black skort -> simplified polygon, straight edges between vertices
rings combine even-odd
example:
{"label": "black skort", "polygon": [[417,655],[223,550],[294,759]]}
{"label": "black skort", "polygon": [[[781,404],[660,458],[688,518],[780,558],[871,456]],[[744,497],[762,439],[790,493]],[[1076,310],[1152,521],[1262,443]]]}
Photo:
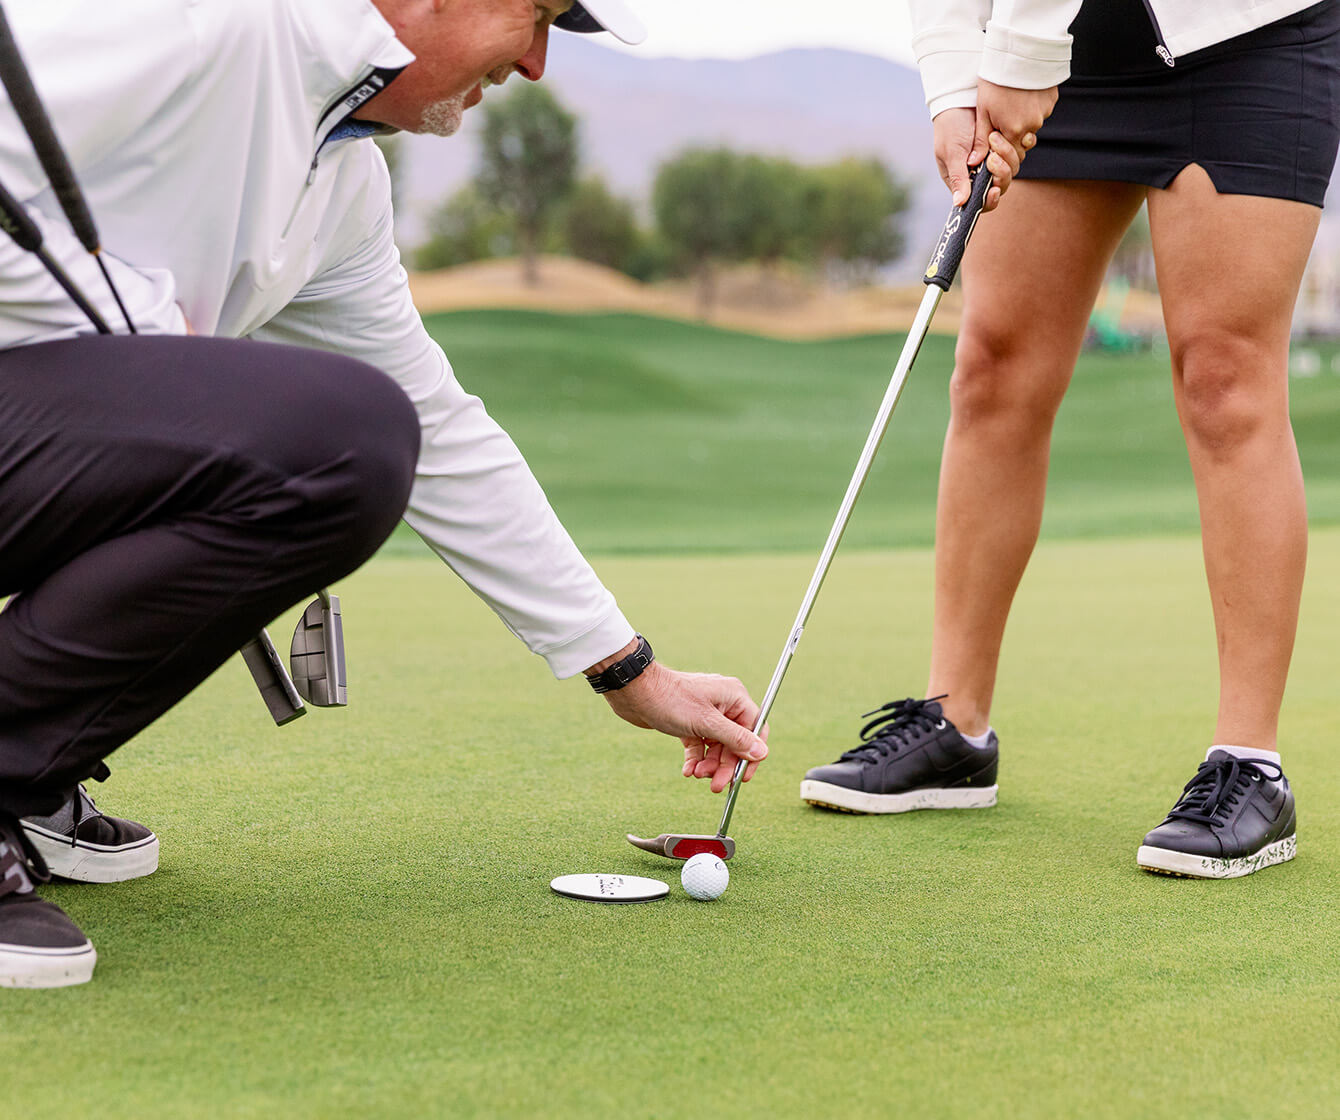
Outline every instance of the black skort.
{"label": "black skort", "polygon": [[1322,206],[1340,142],[1340,0],[1327,0],[1266,26],[1165,63],[1157,52],[1159,41],[1143,0],[1086,0],[1070,29],[1074,37],[1071,78],[1062,85],[1055,110],[1038,134],[1038,144],[1025,158],[1018,178],[1112,180],[1166,188],[1189,163],[1203,166],[1219,193],[1277,197]]}

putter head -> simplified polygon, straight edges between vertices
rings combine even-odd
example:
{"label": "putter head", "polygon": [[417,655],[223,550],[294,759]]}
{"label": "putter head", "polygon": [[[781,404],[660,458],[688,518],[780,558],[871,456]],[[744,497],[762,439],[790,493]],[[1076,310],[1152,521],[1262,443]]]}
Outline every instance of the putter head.
{"label": "putter head", "polygon": [[282,726],[306,714],[306,707],[266,630],[262,629],[256,638],[245,644],[240,651],[276,724]]}
{"label": "putter head", "polygon": [[637,848],[671,859],[686,860],[700,853],[712,854],[725,861],[729,861],[735,853],[735,842],[728,836],[697,834],[662,834],[654,838],[643,838],[627,833],[627,840]]}
{"label": "putter head", "polygon": [[339,598],[324,590],[307,607],[294,632],[290,661],[294,683],[302,698],[313,705],[322,707],[347,705],[347,684],[341,611]]}

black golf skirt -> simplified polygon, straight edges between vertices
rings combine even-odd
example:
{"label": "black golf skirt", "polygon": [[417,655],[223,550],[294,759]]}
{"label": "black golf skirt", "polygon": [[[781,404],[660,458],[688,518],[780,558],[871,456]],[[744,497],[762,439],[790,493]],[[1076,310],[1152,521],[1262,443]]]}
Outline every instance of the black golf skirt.
{"label": "black golf skirt", "polygon": [[1165,188],[1189,163],[1203,166],[1219,193],[1268,196],[1322,206],[1340,142],[1340,0],[1327,0],[1274,23],[1179,58],[1170,67],[1157,55],[1158,39],[1142,0],[1085,0],[1073,24],[1072,76],[1060,87],[1058,103],[1023,163],[1018,178],[1112,180]]}

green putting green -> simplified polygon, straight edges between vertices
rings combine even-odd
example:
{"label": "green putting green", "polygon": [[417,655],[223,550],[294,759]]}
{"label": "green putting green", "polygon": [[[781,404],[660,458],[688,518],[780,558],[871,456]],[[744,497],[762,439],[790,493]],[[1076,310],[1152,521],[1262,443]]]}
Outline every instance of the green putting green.
{"label": "green putting green", "polygon": [[[929,519],[947,343],[935,340],[897,418],[916,435],[892,443],[812,618],[773,716],[773,756],[740,796],[731,886],[718,902],[694,903],[677,887],[678,866],[628,847],[624,832],[714,831],[722,802],[680,775],[676,744],[618,722],[579,680],[557,683],[436,560],[388,551],[343,584],[352,703],[275,730],[238,658],[117,756],[101,804],[151,823],[163,840],[162,870],[142,882],[50,888],[100,950],[93,984],[54,992],[0,992],[0,1040],[11,1057],[0,1116],[67,1117],[91,1111],[138,1117],[734,1116],[1173,1117],[1331,1117],[1340,1087],[1340,953],[1338,775],[1333,748],[1340,528],[1317,528],[1281,742],[1300,805],[1299,858],[1238,882],[1190,882],[1138,873],[1134,847],[1168,809],[1202,754],[1215,717],[1215,648],[1198,542],[1190,533],[1065,540],[1152,504],[1150,524],[1191,501],[1169,416],[1149,413],[1150,447],[1117,459],[1122,433],[1099,423],[1100,447],[1063,430],[1058,449],[1094,489],[1066,494],[1023,584],[1008,634],[994,720],[1002,739],[1001,803],[992,810],[864,818],[811,810],[796,795],[802,772],[853,744],[864,710],[924,689],[932,562],[927,549],[870,549]],[[600,572],[669,665],[734,673],[760,694],[776,661],[896,349],[896,338],[816,345],[835,365],[803,396],[810,350],[668,324],[588,319],[595,336],[655,350],[654,332],[703,350],[701,379],[661,370],[660,406],[628,395],[591,431],[624,442],[579,459],[586,435],[536,454],[567,422],[543,415],[538,374],[498,405],[580,539],[595,534]],[[609,908],[555,897],[546,884],[556,874],[602,870],[663,877],[674,886],[665,902]],[[485,353],[488,329],[517,345],[533,331],[578,348],[583,321],[479,315],[436,324],[460,354]],[[1340,496],[1340,471],[1320,420],[1340,378],[1302,384],[1300,434],[1321,502]],[[1078,398],[1065,423],[1102,413],[1101,398],[1153,394],[1157,359],[1085,360],[1080,373],[1099,396]],[[692,451],[692,429],[719,468],[662,467],[620,476],[617,516],[601,520],[600,469]],[[716,479],[715,537],[686,533]],[[789,385],[770,438],[764,429],[772,380]],[[804,448],[807,415],[823,416],[827,451]],[[710,397],[717,381],[731,408],[680,404]],[[836,385],[860,399],[847,410],[825,396]],[[905,481],[900,455],[926,460]],[[296,611],[271,628],[287,637]]]}

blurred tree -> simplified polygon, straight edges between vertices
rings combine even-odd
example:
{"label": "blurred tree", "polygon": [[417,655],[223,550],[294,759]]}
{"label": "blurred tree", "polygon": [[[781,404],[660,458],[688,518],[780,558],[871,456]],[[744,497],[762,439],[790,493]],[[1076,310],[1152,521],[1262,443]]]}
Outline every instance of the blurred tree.
{"label": "blurred tree", "polygon": [[808,173],[790,160],[745,154],[739,159],[731,201],[733,212],[732,224],[736,232],[736,256],[758,261],[762,270],[761,282],[763,291],[770,294],[775,288],[778,262],[786,255],[801,255],[807,214],[805,206]]}
{"label": "blurred tree", "polygon": [[868,282],[877,267],[897,259],[904,252],[905,242],[900,220],[910,205],[910,190],[879,159],[850,157],[812,170],[806,193],[807,228],[805,238],[812,256],[820,261],[830,276],[849,284]]}
{"label": "blurred tree", "polygon": [[717,261],[741,255],[740,207],[733,204],[741,160],[737,154],[725,148],[686,150],[662,164],[654,181],[652,195],[653,209],[661,237],[697,280],[699,315],[709,318],[715,302],[715,270]]}
{"label": "blurred tree", "polygon": [[601,178],[592,176],[579,183],[569,197],[562,219],[563,244],[573,256],[625,271],[638,245],[640,237],[631,203],[613,195]]}
{"label": "blurred tree", "polygon": [[531,82],[523,82],[506,97],[483,104],[482,165],[475,181],[483,198],[510,216],[514,224],[516,244],[522,254],[524,281],[532,286],[538,283],[537,255],[553,213],[572,189],[577,161],[576,117],[565,110],[545,87]]}
{"label": "blurred tree", "polygon": [[484,199],[476,185],[467,184],[452,195],[429,218],[428,238],[418,248],[414,257],[415,267],[424,270],[451,267],[472,261],[509,255],[515,252],[513,224],[510,218]]}

